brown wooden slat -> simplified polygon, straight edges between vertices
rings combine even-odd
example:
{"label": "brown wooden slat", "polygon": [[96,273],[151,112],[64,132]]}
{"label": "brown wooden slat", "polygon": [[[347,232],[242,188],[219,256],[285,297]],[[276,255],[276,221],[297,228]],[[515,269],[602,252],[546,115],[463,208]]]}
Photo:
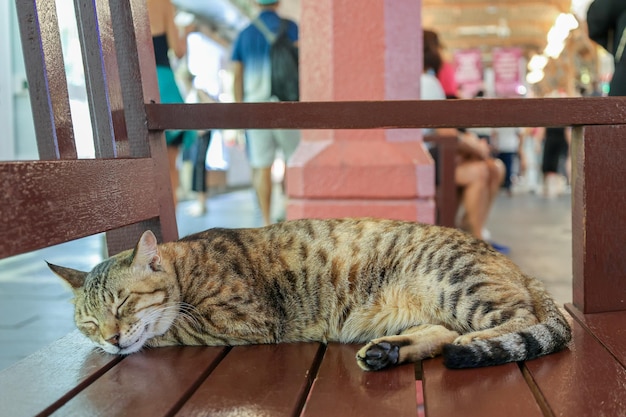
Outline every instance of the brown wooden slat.
{"label": "brown wooden slat", "polygon": [[573,175],[572,219],[573,249],[573,302],[584,314],[613,311],[626,311],[626,250],[624,244],[626,233],[626,164],[623,159],[626,154],[626,126],[595,126],[576,129],[573,134],[571,151]]}
{"label": "brown wooden slat", "polygon": [[112,256],[125,250],[133,248],[137,243],[145,230],[152,230],[156,236],[159,243],[162,243],[166,241],[163,236],[160,218],[158,216],[150,219],[142,221],[122,227],[117,228],[113,231],[107,232],[106,235],[107,256]]}
{"label": "brown wooden slat", "polygon": [[60,416],[73,415],[79,416],[83,415],[108,417],[121,416],[148,417],[169,416],[193,392],[198,385],[223,357],[227,348],[217,347],[168,347],[148,350],[128,356],[120,363],[60,408],[56,414]]}
{"label": "brown wooden slat", "polygon": [[105,354],[100,351],[77,330],[65,337],[37,352],[0,373],[0,395],[2,399],[0,409],[2,415],[14,417],[30,417],[36,415],[48,415],[92,381],[100,376],[122,358]]}
{"label": "brown wooden slat", "polygon": [[332,129],[472,127],[507,126],[516,127],[621,124],[626,123],[626,96],[605,98],[502,99],[476,100],[440,100],[390,101],[247,103],[167,104],[146,104],[149,129],[238,129],[261,128]]}
{"label": "brown wooden slat", "polygon": [[158,216],[158,208],[154,198],[155,191],[153,161],[149,159],[130,159],[126,160],[83,160],[0,163],[0,195],[11,204],[4,205],[0,213],[0,258],[22,253],[105,231]]}
{"label": "brown wooden slat", "polygon": [[369,415],[378,416],[415,416],[417,412],[416,387],[414,366],[409,364],[378,372],[366,372],[360,369],[356,363],[356,353],[361,346],[330,343],[327,349],[317,377],[314,382],[306,405],[303,410],[303,417],[313,417],[340,416],[344,417]]}
{"label": "brown wooden slat", "polygon": [[451,227],[455,227],[456,223],[456,216],[458,204],[457,197],[457,190],[455,174],[457,151],[457,137],[448,137],[447,140],[444,140],[440,149],[441,165],[438,169],[440,173],[441,188],[438,193],[438,208],[441,219],[441,225]]}
{"label": "brown wooden slat", "polygon": [[[145,103],[156,103],[160,102],[160,98],[157,79],[155,57],[153,47],[151,30],[149,22],[148,11],[143,0],[123,0],[130,2],[132,13],[132,30],[134,39],[136,43],[135,46],[130,46],[135,52],[141,74],[141,86],[143,89],[143,98]],[[142,114],[145,119],[145,110],[142,109]],[[126,30],[131,30],[130,25]]]}
{"label": "brown wooden slat", "polygon": [[[134,25],[131,7],[129,0],[110,0],[111,25],[113,30],[117,60],[119,68],[119,79],[124,103],[127,133],[129,137],[130,155],[136,157],[145,157],[150,155],[150,150],[148,138],[148,131],[146,127],[141,69],[138,54],[137,39],[134,30]],[[151,39],[148,43],[145,39],[142,45],[151,45]],[[152,59],[153,71],[156,71],[156,65]]]}
{"label": "brown wooden slat", "polygon": [[92,129],[94,137],[94,144],[96,157],[111,158],[116,156],[116,151],[111,111],[107,83],[107,74],[105,73],[103,52],[107,50],[102,48],[100,38],[96,2],[92,1],[77,1],[75,3],[76,20],[81,47],[85,78],[86,88],[88,92],[87,99],[90,109]]}
{"label": "brown wooden slat", "polygon": [[454,136],[424,136],[424,142],[432,142],[434,146],[437,146],[438,158],[439,160],[436,169],[438,170],[439,180],[436,199],[437,209],[437,224],[449,227],[455,227],[457,207],[457,188],[455,178],[455,173],[458,139]]}
{"label": "brown wooden slat", "polygon": [[130,153],[127,134],[123,100],[118,68],[110,11],[108,0],[97,0],[96,10],[98,17],[98,25],[102,50],[107,52],[102,54],[106,76],[109,101],[117,157],[129,157]]}
{"label": "brown wooden slat", "polygon": [[535,383],[539,392],[546,400],[554,416],[582,417],[593,416],[626,416],[626,370],[604,347],[575,320],[571,320],[573,335],[573,341],[567,350],[549,355],[532,361],[525,362],[525,370]]}
{"label": "brown wooden slat", "polygon": [[[166,145],[163,132],[149,132],[147,128],[144,101],[158,100],[159,95],[156,74],[156,68],[146,7],[144,0],[110,0],[111,26],[114,36],[115,51],[119,68],[119,81],[123,100],[125,123],[128,136],[128,152],[133,157],[152,157],[154,165],[154,179],[157,186],[154,191],[159,220],[160,232],[163,241],[172,241],[178,239],[178,233],[170,181]],[[115,242],[124,242],[134,240],[139,228],[147,225],[141,225],[112,231],[107,234],[107,242],[111,245]],[[119,245],[115,247],[109,245],[109,250],[113,253],[119,249]]]}
{"label": "brown wooden slat", "polygon": [[573,305],[567,303],[566,307],[572,316],[608,349],[625,368],[626,366],[626,311],[602,313],[590,314],[585,315]]}
{"label": "brown wooden slat", "polygon": [[69,101],[55,2],[51,1],[15,1],[20,29],[25,66],[29,85],[29,90],[39,154],[40,159],[52,160],[57,159],[73,159],[77,157]]}
{"label": "brown wooden slat", "polygon": [[423,361],[423,381],[424,389],[425,409],[427,417],[445,417],[459,415],[466,417],[503,416],[515,416],[526,417],[543,415],[517,364],[508,364],[499,366],[471,369],[453,370],[445,368],[441,357],[433,359]]}
{"label": "brown wooden slat", "polygon": [[262,345],[234,347],[184,406],[177,415],[182,416],[213,416],[217,415],[230,416],[293,416],[298,412],[310,386],[311,373],[315,370],[317,357],[322,345],[313,343],[303,344]]}
{"label": "brown wooden slat", "polygon": [[[131,153],[126,124],[127,112],[135,121],[135,129],[139,128],[141,133],[133,138],[132,143],[140,142],[140,146],[134,145],[136,154],[150,154],[146,151],[151,147],[145,138],[151,137],[158,142],[159,138],[159,133],[148,133],[145,124],[140,121],[145,119],[145,115],[125,111],[123,88],[120,78],[112,18],[110,5],[108,0],[98,0],[97,5],[98,23],[103,52],[103,58],[106,74],[109,102],[117,157],[128,157]],[[106,234],[106,238],[108,254],[112,255],[129,248],[136,242],[144,231],[149,229],[154,231],[159,241],[174,240],[178,238],[173,206],[170,202],[167,214],[117,229]],[[158,179],[156,183],[165,185],[155,190],[155,200],[161,202],[164,198],[166,207],[171,199],[171,193],[167,187],[169,180],[165,158],[158,152],[165,152],[165,147],[157,143],[154,154],[159,161],[155,170]],[[128,39],[128,30],[124,32],[117,44],[129,49],[125,51],[129,59],[135,60],[137,55],[137,49],[134,45],[135,38]],[[143,108],[143,96],[135,93],[142,88],[135,86],[134,93],[126,94],[126,98],[134,104],[133,108]],[[136,16],[136,20],[141,21],[148,16]],[[127,14],[128,3],[123,4]],[[139,27],[139,22],[134,24]],[[149,40],[148,45],[152,46]]]}

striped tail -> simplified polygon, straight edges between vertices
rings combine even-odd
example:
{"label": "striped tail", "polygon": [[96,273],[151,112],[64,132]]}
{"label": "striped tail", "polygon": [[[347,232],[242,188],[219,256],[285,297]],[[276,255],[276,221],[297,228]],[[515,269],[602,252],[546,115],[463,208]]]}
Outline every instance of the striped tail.
{"label": "striped tail", "polygon": [[469,344],[464,345],[446,344],[443,349],[444,364],[449,368],[467,368],[488,366],[520,361],[529,360],[564,349],[571,339],[571,329],[567,321],[555,303],[543,289],[531,288],[531,292],[535,292],[540,301],[536,307],[540,323],[517,332],[505,334],[491,339],[476,340]]}

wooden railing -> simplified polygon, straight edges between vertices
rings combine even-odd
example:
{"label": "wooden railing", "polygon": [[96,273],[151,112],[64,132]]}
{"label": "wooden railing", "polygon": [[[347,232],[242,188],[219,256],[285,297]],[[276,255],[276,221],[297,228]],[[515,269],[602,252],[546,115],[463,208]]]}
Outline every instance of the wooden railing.
{"label": "wooden railing", "polygon": [[574,273],[573,302],[584,313],[615,311],[626,311],[626,248],[623,244],[626,233],[626,170],[626,97],[599,98],[499,99],[432,101],[324,102],[175,105],[167,104],[146,104],[146,111],[149,129],[258,128],[342,129],[473,127],[499,127],[503,126],[530,127],[573,126],[572,155],[572,192]]}

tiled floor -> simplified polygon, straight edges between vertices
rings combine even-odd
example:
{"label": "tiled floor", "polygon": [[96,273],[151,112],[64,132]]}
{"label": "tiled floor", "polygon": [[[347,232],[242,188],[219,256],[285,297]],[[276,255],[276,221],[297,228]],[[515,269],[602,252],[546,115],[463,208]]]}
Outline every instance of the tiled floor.
{"label": "tiled floor", "polygon": [[[94,236],[0,261],[0,370],[6,367],[73,330],[71,294],[47,268],[44,260],[79,269],[88,270],[102,258],[103,236]],[[532,194],[521,194],[511,197],[501,196],[497,201],[489,223],[489,228],[495,242],[511,246],[511,257],[526,271],[543,280],[559,302],[571,301],[571,214],[569,197],[547,200]],[[209,211],[207,215],[196,218],[186,214],[193,202],[180,203],[178,219],[180,236],[213,227],[248,227],[259,226],[261,222],[252,190],[242,190],[214,196],[209,199]]]}

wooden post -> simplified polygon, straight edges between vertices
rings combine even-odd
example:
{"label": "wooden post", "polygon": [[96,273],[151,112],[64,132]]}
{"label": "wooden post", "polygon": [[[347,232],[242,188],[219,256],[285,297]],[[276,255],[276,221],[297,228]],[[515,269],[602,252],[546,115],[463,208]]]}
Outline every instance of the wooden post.
{"label": "wooden post", "polygon": [[572,137],[572,179],[573,271],[573,300],[576,307],[585,314],[614,311],[626,311],[626,126],[596,126],[575,128]]}

